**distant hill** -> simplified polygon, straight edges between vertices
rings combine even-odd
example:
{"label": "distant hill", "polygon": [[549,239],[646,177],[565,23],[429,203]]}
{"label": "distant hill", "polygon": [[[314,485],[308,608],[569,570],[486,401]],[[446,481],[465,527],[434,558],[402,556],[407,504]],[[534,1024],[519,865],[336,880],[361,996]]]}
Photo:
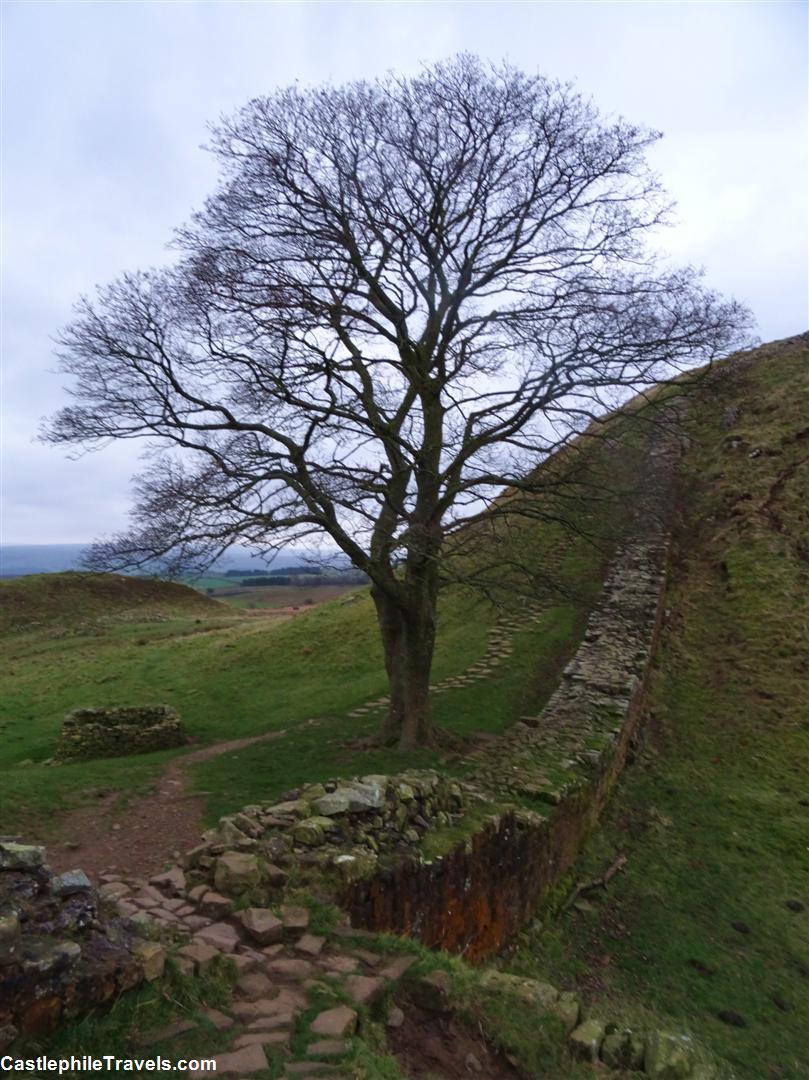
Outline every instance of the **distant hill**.
{"label": "distant hill", "polygon": [[144,618],[199,612],[201,616],[215,614],[222,609],[219,603],[184,585],[153,579],[145,579],[113,574],[71,572],[29,575],[0,581],[0,635],[55,624],[78,624],[85,621],[131,614]]}
{"label": "distant hill", "polygon": [[[36,574],[55,573],[81,569],[81,553],[87,549],[87,544],[35,544],[29,545],[0,545],[0,578],[9,578]],[[258,556],[245,549],[240,549],[234,546],[212,564],[209,572],[214,574],[235,573],[266,573],[269,565]],[[290,549],[281,551],[270,565],[279,572],[286,568],[300,563],[303,554],[300,550]],[[330,555],[326,551],[324,559]]]}

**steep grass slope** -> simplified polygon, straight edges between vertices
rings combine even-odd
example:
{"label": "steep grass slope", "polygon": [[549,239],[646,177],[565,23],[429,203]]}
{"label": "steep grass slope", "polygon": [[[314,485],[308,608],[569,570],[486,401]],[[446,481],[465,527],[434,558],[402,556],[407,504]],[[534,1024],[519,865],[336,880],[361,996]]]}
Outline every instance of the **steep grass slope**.
{"label": "steep grass slope", "polygon": [[596,879],[620,852],[627,856],[626,869],[586,904],[526,935],[509,963],[514,970],[546,974],[584,991],[594,1008],[688,1030],[729,1061],[740,1078],[809,1078],[809,577],[809,339],[769,345],[727,366],[727,376],[702,393],[691,417],[691,446],[684,463],[680,522],[668,604],[670,615],[657,660],[644,745],[636,766],[628,770],[575,876],[580,882]]}

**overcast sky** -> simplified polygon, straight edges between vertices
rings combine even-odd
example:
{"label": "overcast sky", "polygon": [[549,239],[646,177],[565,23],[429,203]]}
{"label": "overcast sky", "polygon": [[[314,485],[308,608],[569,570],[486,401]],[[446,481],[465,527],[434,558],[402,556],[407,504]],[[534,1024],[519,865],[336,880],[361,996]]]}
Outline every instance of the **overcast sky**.
{"label": "overcast sky", "polygon": [[373,77],[390,69],[413,74],[421,64],[464,50],[576,83],[603,110],[664,131],[651,159],[678,205],[678,223],[664,239],[676,259],[705,266],[708,284],[751,305],[764,341],[807,329],[807,3],[772,0],[760,3],[656,2],[625,3],[409,2],[120,2],[2,0],[3,148],[2,533],[5,544],[83,542],[124,526],[137,451],[130,443],[70,461],[63,450],[31,443],[40,418],[64,403],[63,377],[56,373],[51,338],[68,319],[75,298],[127,270],[165,261],[165,243],[214,184],[214,163],[200,147],[206,138],[206,122],[279,85]]}

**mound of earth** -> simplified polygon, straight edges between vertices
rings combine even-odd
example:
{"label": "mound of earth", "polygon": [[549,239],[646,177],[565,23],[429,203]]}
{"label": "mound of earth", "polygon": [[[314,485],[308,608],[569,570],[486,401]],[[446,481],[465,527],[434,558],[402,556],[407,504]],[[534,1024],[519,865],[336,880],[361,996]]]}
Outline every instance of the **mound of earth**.
{"label": "mound of earth", "polygon": [[179,615],[212,615],[222,610],[221,604],[184,585],[165,581],[105,573],[69,572],[33,575],[0,581],[0,633],[13,633],[55,624],[70,625],[100,618],[130,615],[146,619]]}

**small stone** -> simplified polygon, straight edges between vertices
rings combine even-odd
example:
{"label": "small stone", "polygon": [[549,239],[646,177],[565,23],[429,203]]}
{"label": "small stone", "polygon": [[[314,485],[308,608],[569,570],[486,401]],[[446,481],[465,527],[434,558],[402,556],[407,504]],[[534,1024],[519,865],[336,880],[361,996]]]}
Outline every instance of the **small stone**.
{"label": "small stone", "polygon": [[195,971],[202,973],[208,970],[211,965],[220,955],[219,950],[207,943],[200,941],[195,941],[190,944],[185,946],[178,950],[177,956],[188,959],[193,963]]}
{"label": "small stone", "polygon": [[123,882],[119,881],[114,881],[103,884],[99,891],[102,895],[115,898],[120,898],[128,895],[131,891],[130,886]]}
{"label": "small stone", "polygon": [[188,899],[197,904],[205,894],[205,893],[209,891],[207,884],[201,884],[193,887],[188,891]]}
{"label": "small stone", "polygon": [[369,977],[355,974],[347,977],[344,984],[344,990],[351,1000],[358,1005],[369,1005],[374,1003],[383,995],[385,988],[385,980],[380,977]]}
{"label": "small stone", "polygon": [[[214,1060],[216,1065],[215,1076],[232,1075],[239,1077],[266,1070],[268,1066],[266,1055],[260,1045],[252,1045],[232,1052],[216,1056]],[[187,1073],[194,1080],[210,1080],[210,1073],[199,1071]]]}
{"label": "small stone", "polygon": [[279,1045],[289,1042],[290,1032],[279,1029],[275,1031],[251,1032],[247,1032],[237,1037],[233,1044],[234,1049],[238,1050],[244,1047],[256,1045],[262,1046]]}
{"label": "small stone", "polygon": [[339,954],[325,957],[324,962],[327,966],[328,970],[339,975],[347,974],[355,971],[358,966],[358,962],[355,957]]}
{"label": "small stone", "polygon": [[165,965],[166,954],[164,948],[157,942],[143,941],[137,943],[132,950],[134,956],[143,969],[143,976],[146,981],[153,981],[162,975]]}
{"label": "small stone", "polygon": [[211,946],[223,952],[230,953],[235,951],[240,942],[238,931],[232,926],[226,923],[215,923],[202,929],[195,934],[194,940]]}
{"label": "small stone", "polygon": [[605,1027],[599,1020],[591,1019],[583,1022],[569,1035],[569,1041],[572,1053],[577,1057],[583,1060],[594,1062],[598,1060],[602,1042],[605,1036]]}
{"label": "small stone", "polygon": [[800,913],[806,910],[804,903],[796,899],[791,899],[786,902],[786,906],[791,912]]}
{"label": "small stone", "polygon": [[92,884],[88,876],[80,869],[75,869],[64,873],[53,878],[50,884],[50,889],[53,894],[60,897],[64,897],[81,892],[89,892],[92,888]]}
{"label": "small stone", "polygon": [[260,972],[252,972],[241,977],[236,984],[236,989],[240,995],[248,1000],[257,1000],[264,998],[270,997],[273,985],[268,977],[264,974]]}
{"label": "small stone", "polygon": [[197,915],[188,915],[183,918],[184,925],[193,933],[210,925],[212,921],[208,918]]}
{"label": "small stone", "polygon": [[181,867],[173,867],[169,871],[156,875],[150,879],[149,883],[162,891],[167,893],[172,896],[185,895],[186,883],[185,875]]}
{"label": "small stone", "polygon": [[355,1033],[358,1021],[358,1015],[356,1011],[344,1005],[320,1013],[312,1022],[310,1026],[311,1033],[325,1036],[329,1038],[344,1038]]}
{"label": "small stone", "polygon": [[386,965],[380,970],[380,975],[385,979],[392,981],[398,981],[409,969],[417,961],[417,957],[413,956],[403,956],[397,958]]}
{"label": "small stone", "polygon": [[249,1031],[272,1031],[284,1028],[290,1028],[294,1021],[294,1015],[292,1011],[284,1011],[271,1016],[260,1017],[249,1023]]}
{"label": "small stone", "polygon": [[292,834],[294,841],[307,847],[317,847],[322,845],[325,841],[325,830],[318,820],[329,820],[327,819],[316,819],[304,819],[298,822],[293,829]]}
{"label": "small stone", "polygon": [[282,905],[280,909],[281,919],[284,925],[284,929],[292,934],[304,931],[308,928],[310,919],[310,914],[308,909],[302,906],[292,905]]}
{"label": "small stone", "polygon": [[228,959],[234,966],[239,975],[244,975],[256,968],[258,961],[255,955],[244,953],[236,953],[230,955]]}
{"label": "small stone", "polygon": [[443,1012],[447,1010],[452,986],[451,978],[447,972],[442,970],[435,970],[421,977],[416,984],[416,989],[418,1004],[428,1011],[437,1012]]}
{"label": "small stone", "polygon": [[313,965],[308,961],[301,958],[287,957],[271,960],[267,965],[267,971],[273,975],[286,979],[300,981],[311,976],[314,970]]}
{"label": "small stone", "polygon": [[182,976],[186,978],[194,977],[195,972],[195,967],[194,963],[190,958],[181,956],[176,953],[172,958],[173,965],[177,972]]}
{"label": "small stone", "polygon": [[470,1052],[466,1056],[464,1060],[464,1064],[467,1071],[473,1073],[483,1073],[483,1066],[475,1054]]}
{"label": "small stone", "polygon": [[200,900],[200,910],[206,914],[215,918],[222,918],[228,915],[232,911],[233,905],[233,901],[219,893],[212,891],[207,891]]}
{"label": "small stone", "polygon": [[258,884],[260,880],[260,870],[257,856],[245,852],[229,851],[219,856],[216,861],[214,875],[214,883],[217,891],[224,894],[237,894]]}
{"label": "small stone", "polygon": [[238,917],[249,937],[258,944],[263,946],[273,944],[282,940],[284,926],[282,922],[271,910],[264,908],[248,908],[238,914]]}
{"label": "small stone", "polygon": [[401,1008],[394,1006],[389,1011],[386,1018],[386,1026],[394,1031],[403,1025],[405,1018],[404,1012]]}
{"label": "small stone", "polygon": [[351,1049],[351,1042],[347,1040],[337,1039],[323,1039],[310,1044],[307,1048],[306,1052],[308,1056],[323,1057],[337,1057],[346,1055]]}
{"label": "small stone", "polygon": [[326,938],[306,933],[300,938],[295,947],[299,951],[314,957],[320,954],[325,944]]}

